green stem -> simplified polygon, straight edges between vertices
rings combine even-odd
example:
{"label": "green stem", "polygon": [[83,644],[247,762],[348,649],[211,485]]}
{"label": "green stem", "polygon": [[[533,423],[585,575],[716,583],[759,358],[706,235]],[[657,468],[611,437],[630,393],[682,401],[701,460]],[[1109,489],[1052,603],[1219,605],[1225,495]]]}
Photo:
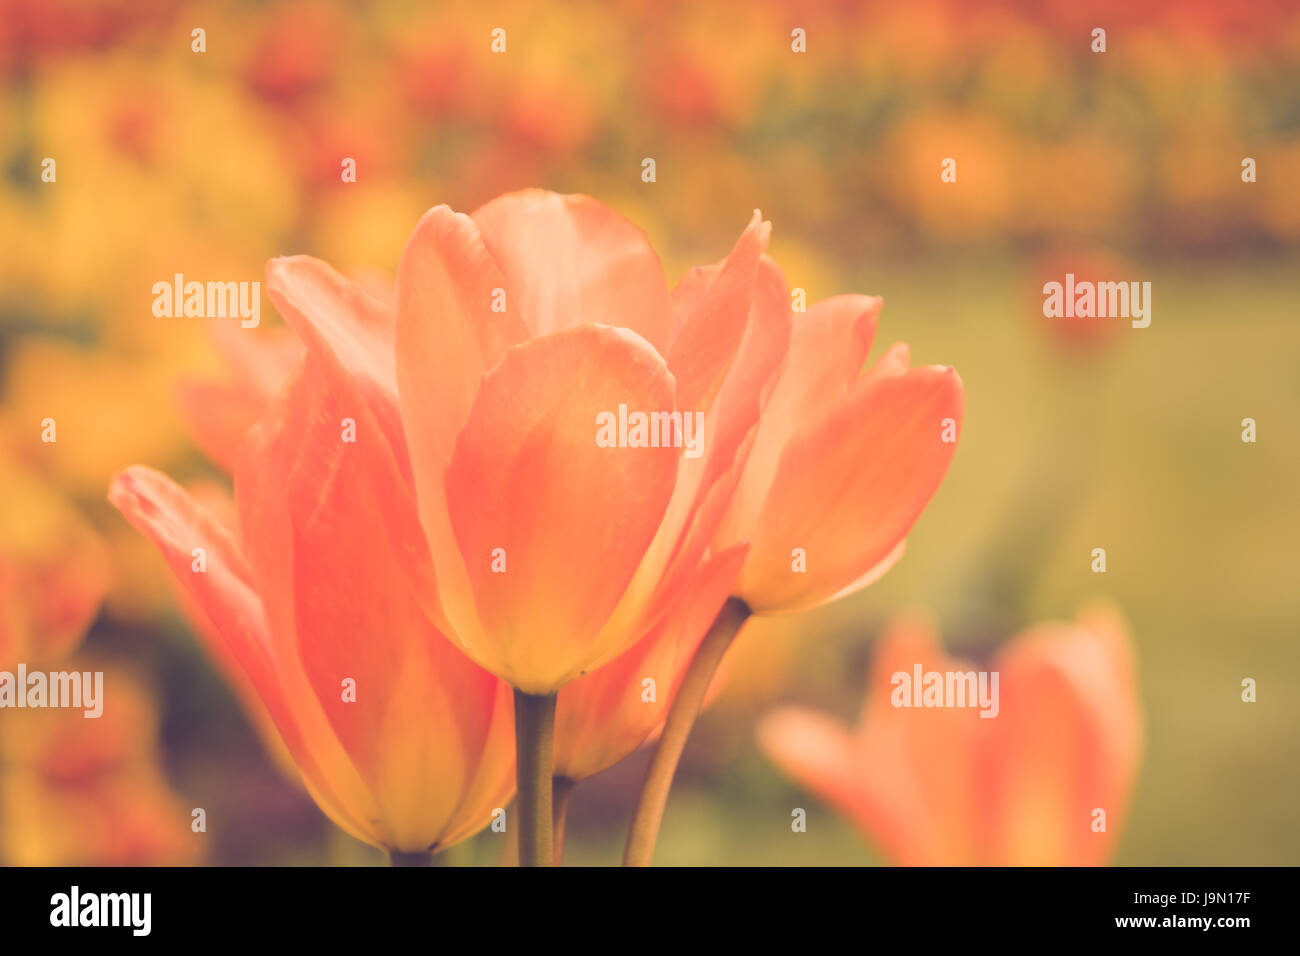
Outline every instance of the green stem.
{"label": "green stem", "polygon": [[623,862],[625,866],[649,866],[660,824],[678,764],[694,724],[702,708],[705,696],[724,654],[751,613],[744,601],[732,596],[722,607],[691,661],[670,707],[664,728],[650,764],[628,833]]}
{"label": "green stem", "polygon": [[409,867],[428,866],[432,865],[433,855],[433,850],[408,852],[389,850],[390,864],[395,867]]}
{"label": "green stem", "polygon": [[527,694],[517,689],[514,693],[516,744],[517,803],[519,810],[519,866],[553,866],[552,805],[553,734],[557,694],[540,696]]}
{"label": "green stem", "polygon": [[571,794],[576,785],[576,781],[562,776],[555,776],[553,780],[553,827],[554,849],[554,866],[561,866],[563,861],[565,835],[568,803]]}

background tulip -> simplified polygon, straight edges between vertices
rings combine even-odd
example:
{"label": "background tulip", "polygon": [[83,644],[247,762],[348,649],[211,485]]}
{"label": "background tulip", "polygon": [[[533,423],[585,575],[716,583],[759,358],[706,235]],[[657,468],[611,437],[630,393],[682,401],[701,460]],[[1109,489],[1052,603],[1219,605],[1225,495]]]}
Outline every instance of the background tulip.
{"label": "background tulip", "polygon": [[896,624],[876,652],[860,724],[854,731],[817,712],[788,707],[770,714],[759,727],[759,740],[771,759],[791,777],[845,815],[894,862],[906,865],[1096,865],[1112,856],[1136,777],[1143,732],[1135,681],[1132,642],[1118,613],[1106,605],[1084,610],[1074,623],[1036,625],[1005,646],[986,667],[1000,674],[998,715],[986,719],[973,707],[895,707],[890,677],[897,672],[978,670],[981,665],[947,658],[926,626],[914,621]]}

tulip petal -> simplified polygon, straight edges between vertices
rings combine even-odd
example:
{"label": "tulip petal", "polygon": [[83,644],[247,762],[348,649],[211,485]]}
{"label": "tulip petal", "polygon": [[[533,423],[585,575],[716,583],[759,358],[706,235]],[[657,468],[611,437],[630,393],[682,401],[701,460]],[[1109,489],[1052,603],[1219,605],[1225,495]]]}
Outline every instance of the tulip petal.
{"label": "tulip petal", "polygon": [[587,322],[632,329],[662,353],[666,345],[670,303],[660,263],[644,232],[607,206],[585,195],[565,195],[530,189],[497,197],[471,214],[489,251],[508,281],[531,335],[539,337]]}
{"label": "tulip petal", "polygon": [[[332,441],[338,442],[348,422],[355,431],[364,432],[367,447],[374,445],[380,459],[387,448],[405,486],[412,484],[413,474],[398,396],[395,359],[396,319],[393,308],[336,272],[326,263],[306,256],[273,259],[267,264],[268,294],[306,347],[327,387],[357,399],[333,425],[339,432]],[[420,564],[420,573],[429,575],[420,595],[430,616],[441,626],[445,623],[432,576],[432,563]],[[368,427],[364,417],[369,416],[375,427]],[[254,458],[249,474],[258,468]]]}
{"label": "tulip petal", "polygon": [[[181,609],[199,640],[240,702],[268,754],[285,775],[292,779],[297,777],[293,757],[285,745],[257,688],[248,678],[238,660],[232,653],[226,641],[204,610],[182,586],[177,585],[176,592]],[[232,492],[218,483],[201,480],[189,484],[185,489],[193,502],[223,528],[232,529],[238,527],[238,517]]]}
{"label": "tulip petal", "polygon": [[[742,479],[760,418],[784,359],[790,334],[790,315],[785,281],[775,263],[763,256],[757,264],[754,285],[749,294],[748,322],[732,365],[722,386],[704,418],[701,458],[682,457],[674,494],[659,533],[633,583],[608,626],[611,631],[627,629],[656,607],[670,607],[678,590],[691,575],[725,515],[738,482]],[[726,540],[716,546],[720,551],[734,545],[739,540]]]}
{"label": "tulip petal", "polygon": [[788,775],[841,811],[893,862],[908,865],[938,865],[974,862],[970,811],[973,762],[967,734],[972,724],[956,711],[913,709],[893,700],[896,692],[906,696],[911,686],[895,682],[896,673],[911,678],[916,664],[926,672],[944,667],[946,663],[929,629],[919,622],[905,622],[892,628],[875,655],[866,705],[858,732],[852,733],[841,724],[815,712],[794,708],[781,708],[760,722],[759,739],[765,750]]}
{"label": "tulip petal", "polygon": [[[531,693],[549,693],[584,670],[603,664],[627,646],[605,646],[594,639],[631,579],[658,527],[673,489],[680,448],[599,447],[597,440],[601,414],[616,415],[621,404],[631,412],[673,409],[673,380],[657,353],[638,336],[627,330],[588,325],[536,339],[509,351],[484,380],[446,475],[447,498],[456,539],[464,558],[486,636],[482,642],[460,635],[472,657],[517,687]],[[494,553],[505,557],[507,573],[493,572]]]}
{"label": "tulip petal", "polygon": [[[755,610],[790,611],[816,606],[884,560],[906,535],[945,474],[957,443],[942,440],[946,418],[960,425],[964,397],[960,379],[953,369],[931,366],[903,374],[860,379],[846,398],[799,432],[786,446],[753,531],[753,551],[742,575],[741,595]],[[793,572],[790,558],[795,548],[804,549],[807,571]]]}
{"label": "tulip petal", "polygon": [[[605,666],[566,685],[559,693],[555,725],[554,774],[578,781],[614,765],[637,749],[663,720],[694,654],[730,593],[749,547],[743,544],[709,558],[698,570],[698,578],[691,592],[678,601],[652,632]],[[654,700],[646,700],[643,680],[655,681]]]}
{"label": "tulip petal", "polygon": [[493,814],[509,802],[516,788],[514,711],[513,694],[508,684],[495,679],[495,697],[482,722],[478,724],[480,740],[467,736],[464,743],[469,783],[452,818],[452,823],[440,842],[442,846],[451,846],[477,833],[493,818]]}
{"label": "tulip petal", "polygon": [[276,395],[296,366],[303,353],[301,341],[293,330],[288,328],[260,329],[254,332],[224,320],[209,320],[208,333],[215,348],[237,382],[268,403]]}
{"label": "tulip petal", "polygon": [[771,226],[756,209],[751,221],[725,260],[712,266],[696,268],[686,275],[673,292],[673,309],[679,326],[668,354],[668,364],[678,384],[678,399],[680,408],[707,411],[727,375],[748,325],[760,261],[769,241]]}
{"label": "tulip petal", "polygon": [[[761,422],[786,357],[790,333],[790,316],[786,283],[775,263],[765,256],[758,262],[749,313],[749,320],[734,361],[706,417],[703,443],[706,450],[703,465],[685,459],[678,481],[680,486],[670,507],[670,516],[676,516],[680,500],[690,501],[691,516],[684,537],[680,540],[665,578],[668,587],[677,579],[673,572],[687,573],[719,528],[746,470]],[[732,539],[718,546],[725,549],[738,542]]]}
{"label": "tulip petal", "polygon": [[969,669],[943,653],[932,624],[923,617],[906,617],[894,622],[882,637],[872,661],[869,690],[859,727],[860,778],[856,820],[884,852],[900,865],[967,865],[981,862],[988,835],[981,822],[988,816],[987,795],[980,790],[981,742],[995,735],[997,720],[981,718],[975,708],[919,707],[916,700],[924,701],[924,677],[918,690],[915,677],[918,666],[922,674]]}
{"label": "tulip petal", "polygon": [[[1102,863],[1111,851],[1136,773],[1142,733],[1132,661],[1132,646],[1123,623],[1114,610],[1104,607],[1086,610],[1075,624],[1040,624],[1008,644],[987,672],[943,654],[927,621],[902,619],[891,626],[874,655],[867,695],[856,737],[846,742],[844,729],[820,716],[782,717],[774,730],[764,723],[762,740],[780,766],[846,814],[894,862],[909,865],[1085,865]],[[993,707],[958,706],[943,696],[927,698],[927,684],[936,674],[944,688],[952,676],[968,675],[967,680],[986,674]],[[1097,808],[1107,811],[1105,832],[1092,831]]]}
{"label": "tulip petal", "polygon": [[782,416],[780,432],[787,435],[792,434],[798,421],[812,416],[841,399],[862,368],[875,336],[882,300],[878,297],[859,295],[840,295],[816,303],[808,312],[794,315],[786,367],[772,397],[767,414]]}
{"label": "tulip petal", "polygon": [[878,564],[872,566],[858,578],[853,581],[827,599],[826,603],[830,603],[847,596],[857,591],[862,590],[880,580],[904,555],[906,548],[906,539],[900,541]]}
{"label": "tulip petal", "polygon": [[860,378],[864,381],[872,381],[879,378],[905,374],[910,368],[910,349],[906,343],[895,343],[886,350],[869,369],[865,370]]}
{"label": "tulip petal", "polygon": [[[397,277],[397,372],[403,425],[409,441],[421,517],[438,574],[444,612],[457,630],[473,636],[479,629],[466,572],[450,527],[443,478],[485,372],[495,365],[506,348],[527,341],[528,333],[497,266],[488,252],[473,220],[442,205],[428,211],[412,233],[402,257]],[[499,294],[505,297],[506,312],[492,311]]]}
{"label": "tulip petal", "polygon": [[305,255],[272,259],[266,266],[268,296],[310,353],[340,364],[357,382],[405,473],[409,477],[410,469],[397,397],[394,338],[395,317],[392,308],[340,274],[323,261]]}
{"label": "tulip petal", "polygon": [[782,451],[794,435],[809,422],[815,421],[843,398],[860,370],[874,337],[881,299],[858,295],[843,295],[819,302],[806,313],[793,315],[787,360],[764,413],[751,455],[727,519],[731,537],[743,536],[744,530],[753,526],[781,459]]}
{"label": "tulip petal", "polygon": [[[329,733],[316,733],[285,692],[284,681],[262,603],[251,583],[252,574],[229,532],[198,507],[184,490],[153,469],[137,466],[120,473],[112,482],[108,497],[117,509],[159,548],[178,581],[206,615],[214,631],[254,685],[310,787],[319,797],[318,802],[338,825],[360,839],[376,842],[377,834],[371,823],[376,811],[368,791]],[[207,565],[202,573],[194,571],[195,552],[200,547]]]}
{"label": "tulip petal", "polygon": [[207,458],[226,471],[233,469],[239,443],[265,410],[266,402],[261,398],[229,385],[198,381],[182,381],[177,386],[175,395],[178,413],[191,439]]}
{"label": "tulip petal", "polygon": [[[424,610],[424,591],[432,585],[431,563],[412,495],[358,385],[344,370],[308,359],[272,414],[249,435],[235,479],[249,557],[258,572],[273,627],[291,628],[299,660],[331,729],[370,788],[379,809],[384,845],[401,850],[423,850],[465,823],[455,816],[490,737],[504,686],[465,658],[439,631]],[[356,441],[342,439],[338,423],[349,416],[356,419]],[[480,827],[488,822],[487,815],[472,807]],[[496,734],[497,748],[509,740]],[[412,728],[439,728],[435,734]]]}
{"label": "tulip petal", "polygon": [[[1121,621],[1105,611],[1081,618],[1081,625],[1039,625],[1012,643],[998,661],[1001,679],[1000,743],[985,758],[999,812],[989,821],[998,855],[992,862],[1003,865],[1100,865],[1110,857],[1123,822],[1138,763],[1142,731],[1132,670],[1131,646]],[[1094,815],[1100,808],[1106,815],[1104,831],[1093,831]]]}
{"label": "tulip petal", "polygon": [[796,707],[781,707],[765,715],[758,723],[756,731],[760,747],[774,764],[796,783],[847,816],[856,823],[860,823],[861,778],[863,771],[857,740],[852,732],[840,722],[815,711]]}
{"label": "tulip petal", "polygon": [[178,411],[192,439],[206,456],[228,472],[234,469],[239,442],[265,411],[271,400],[288,378],[302,354],[301,343],[292,331],[284,328],[252,332],[230,322],[212,320],[208,333],[231,373],[229,381],[186,380],[178,385],[176,395]]}
{"label": "tulip petal", "polygon": [[877,297],[842,295],[818,302],[809,312],[792,316],[787,354],[779,378],[764,411],[753,446],[717,536],[721,543],[747,539],[755,526],[786,445],[799,430],[842,400],[863,363],[874,337],[881,300]]}

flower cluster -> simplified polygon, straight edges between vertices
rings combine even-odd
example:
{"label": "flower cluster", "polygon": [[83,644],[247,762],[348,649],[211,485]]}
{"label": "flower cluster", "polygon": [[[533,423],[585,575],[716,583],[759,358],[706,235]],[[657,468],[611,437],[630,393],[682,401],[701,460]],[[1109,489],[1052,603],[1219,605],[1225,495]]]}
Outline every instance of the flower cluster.
{"label": "flower cluster", "polygon": [[[233,463],[235,507],[209,507],[160,473],[137,465],[114,479],[110,500],[157,545],[210,626],[212,637],[255,688],[312,794],[340,828],[403,857],[448,847],[490,823],[519,785],[523,859],[549,862],[551,779],[579,780],[624,758],[663,722],[687,729],[722,650],[749,615],[799,611],[865,586],[898,559],[907,533],[938,486],[955,451],[963,410],[963,385],[951,367],[911,367],[906,345],[895,345],[868,362],[882,302],[870,296],[840,296],[797,311],[778,265],[766,253],[771,227],[756,213],[723,261],[693,269],[671,290],[645,234],[595,199],[531,190],[499,197],[468,216],[439,205],[419,219],[398,265],[394,290],[372,290],[310,257],[275,258],[266,266],[269,295],[298,339],[295,349],[268,335],[256,349],[232,350],[236,401],[191,405],[216,459]],[[623,406],[702,415],[701,455],[689,456],[680,445],[606,447],[595,441],[593,426],[603,411]],[[249,411],[246,435],[229,417]]]}

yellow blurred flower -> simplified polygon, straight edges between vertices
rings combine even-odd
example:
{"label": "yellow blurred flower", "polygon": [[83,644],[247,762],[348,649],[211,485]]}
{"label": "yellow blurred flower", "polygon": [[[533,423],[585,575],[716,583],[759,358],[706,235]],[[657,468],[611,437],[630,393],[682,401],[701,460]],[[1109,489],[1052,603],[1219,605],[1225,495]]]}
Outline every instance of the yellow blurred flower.
{"label": "yellow blurred flower", "polygon": [[70,506],[37,477],[20,468],[0,452],[0,671],[20,661],[31,665],[57,661],[77,646],[97,612],[109,580],[108,550],[90,525]]}

